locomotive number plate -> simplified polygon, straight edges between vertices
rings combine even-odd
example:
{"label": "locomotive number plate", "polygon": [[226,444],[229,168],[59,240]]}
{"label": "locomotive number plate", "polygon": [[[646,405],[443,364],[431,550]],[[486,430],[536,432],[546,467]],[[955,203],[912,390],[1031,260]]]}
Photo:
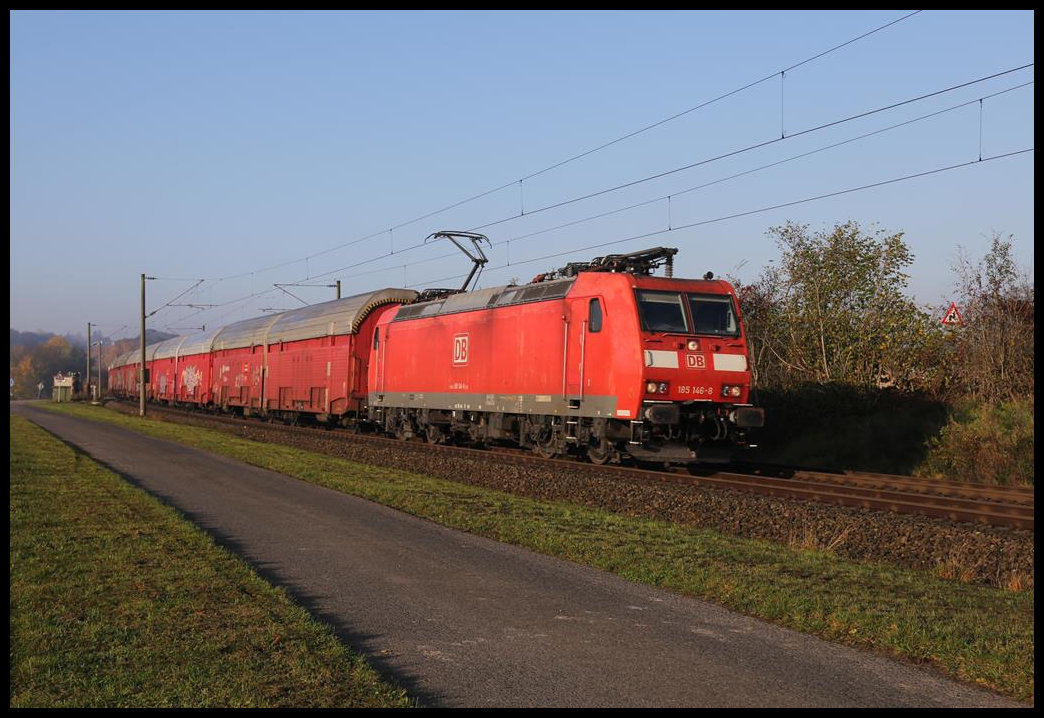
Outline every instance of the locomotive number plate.
{"label": "locomotive number plate", "polygon": [[684,395],[707,396],[714,396],[714,388],[709,385],[680,385],[676,387],[677,393]]}

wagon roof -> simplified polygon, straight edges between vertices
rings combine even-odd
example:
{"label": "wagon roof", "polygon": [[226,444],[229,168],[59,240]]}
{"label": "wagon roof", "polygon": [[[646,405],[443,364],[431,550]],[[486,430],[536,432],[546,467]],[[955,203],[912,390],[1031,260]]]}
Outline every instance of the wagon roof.
{"label": "wagon roof", "polygon": [[356,333],[361,324],[373,309],[386,304],[409,302],[418,295],[414,290],[386,288],[379,290],[292,310],[278,316],[269,331],[268,342],[272,343],[301,340],[326,336]]}
{"label": "wagon roof", "polygon": [[213,339],[212,346],[203,351],[217,351],[265,344],[269,327],[281,316],[277,314],[264,316],[241,321],[226,326],[219,330]]}
{"label": "wagon roof", "polygon": [[194,334],[184,337],[184,342],[179,346],[178,353],[178,357],[209,353],[212,348],[214,337],[223,330],[219,329]]}
{"label": "wagon roof", "polygon": [[179,350],[181,346],[188,337],[184,336],[177,336],[146,347],[146,356],[149,360],[170,358],[180,355]]}
{"label": "wagon roof", "polygon": [[[119,355],[109,364],[108,369],[112,370],[117,367],[122,367],[135,362],[134,357],[135,352],[129,351]],[[137,355],[140,362],[140,350]]]}
{"label": "wagon roof", "polygon": [[[213,341],[213,350],[228,349],[301,340],[327,336],[355,333],[366,316],[376,307],[392,303],[409,302],[418,295],[414,290],[387,288],[303,307],[274,315],[245,320],[222,328]],[[183,346],[181,354],[188,354]]]}
{"label": "wagon roof", "polygon": [[[215,350],[230,349],[321,337],[330,335],[355,333],[366,316],[375,308],[386,304],[410,302],[417,296],[417,292],[408,289],[386,288],[275,314],[243,320],[214,330],[176,337],[146,346],[146,360],[205,354]],[[135,349],[118,356],[109,368],[139,363],[141,353]]]}

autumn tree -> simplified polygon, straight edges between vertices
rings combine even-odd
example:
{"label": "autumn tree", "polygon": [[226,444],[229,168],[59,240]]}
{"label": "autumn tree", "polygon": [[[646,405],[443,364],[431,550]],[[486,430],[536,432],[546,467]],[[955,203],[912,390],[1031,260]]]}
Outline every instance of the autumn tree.
{"label": "autumn tree", "polygon": [[59,372],[78,371],[82,360],[79,352],[75,350],[68,340],[60,336],[54,336],[39,346],[26,350],[12,351],[11,366],[11,377],[15,383],[15,395],[20,398],[36,398],[38,394],[37,385],[43,382],[45,389],[45,396],[50,394],[54,376]]}

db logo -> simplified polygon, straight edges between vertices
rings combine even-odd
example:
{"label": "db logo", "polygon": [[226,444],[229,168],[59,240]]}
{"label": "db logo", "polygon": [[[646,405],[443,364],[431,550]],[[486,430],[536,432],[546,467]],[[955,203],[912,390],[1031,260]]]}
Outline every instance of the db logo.
{"label": "db logo", "polygon": [[687,368],[694,369],[706,369],[706,358],[704,354],[686,354],[686,362]]}
{"label": "db logo", "polygon": [[468,363],[469,349],[469,334],[459,334],[454,336],[453,341],[453,365],[462,365]]}

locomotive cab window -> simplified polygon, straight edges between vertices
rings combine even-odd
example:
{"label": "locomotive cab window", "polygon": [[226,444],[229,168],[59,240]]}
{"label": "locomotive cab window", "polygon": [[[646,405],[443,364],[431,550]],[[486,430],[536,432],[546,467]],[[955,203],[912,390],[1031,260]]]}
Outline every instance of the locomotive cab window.
{"label": "locomotive cab window", "polygon": [[682,295],[677,292],[668,292],[637,290],[636,295],[642,330],[649,332],[689,333],[688,321],[684,307]]}
{"label": "locomotive cab window", "polygon": [[599,298],[592,298],[589,303],[589,319],[588,328],[590,332],[595,333],[600,332],[602,327],[602,310]]}
{"label": "locomotive cab window", "polygon": [[739,335],[738,323],[731,295],[704,295],[690,294],[688,296],[694,328],[694,333],[734,337]]}

